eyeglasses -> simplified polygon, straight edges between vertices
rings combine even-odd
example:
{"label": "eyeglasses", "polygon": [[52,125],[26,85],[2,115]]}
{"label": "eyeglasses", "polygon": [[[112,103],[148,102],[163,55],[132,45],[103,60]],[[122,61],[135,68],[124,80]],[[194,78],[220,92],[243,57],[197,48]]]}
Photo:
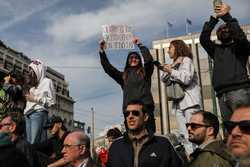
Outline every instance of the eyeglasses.
{"label": "eyeglasses", "polygon": [[231,121],[224,121],[223,124],[225,129],[226,129],[229,134],[231,134],[233,129],[237,126],[238,126],[241,132],[244,133],[250,134],[250,120],[246,120],[237,122]]}
{"label": "eyeglasses", "polygon": [[131,113],[133,114],[131,115],[138,117],[140,115],[140,111],[136,110],[132,110],[130,111],[128,110],[123,113],[125,118],[127,118],[130,114]]}
{"label": "eyeglasses", "polygon": [[5,126],[10,126],[12,124],[10,123],[3,123],[5,124],[0,124],[0,129],[4,127]]}
{"label": "eyeglasses", "polygon": [[186,123],[186,128],[190,127],[192,130],[195,130],[202,127],[210,127],[211,125],[202,124],[194,123]]}
{"label": "eyeglasses", "polygon": [[69,144],[65,144],[64,143],[63,148],[68,149],[73,147],[83,145],[81,144],[71,144],[73,145]]}

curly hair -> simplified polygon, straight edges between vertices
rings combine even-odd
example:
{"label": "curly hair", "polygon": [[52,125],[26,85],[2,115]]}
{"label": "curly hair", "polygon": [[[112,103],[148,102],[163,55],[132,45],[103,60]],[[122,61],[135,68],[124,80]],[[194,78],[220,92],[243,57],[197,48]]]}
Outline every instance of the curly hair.
{"label": "curly hair", "polygon": [[175,49],[175,54],[176,58],[181,57],[190,57],[188,58],[193,59],[193,57],[192,53],[190,49],[185,43],[183,40],[174,40],[170,42],[170,45],[173,45]]}

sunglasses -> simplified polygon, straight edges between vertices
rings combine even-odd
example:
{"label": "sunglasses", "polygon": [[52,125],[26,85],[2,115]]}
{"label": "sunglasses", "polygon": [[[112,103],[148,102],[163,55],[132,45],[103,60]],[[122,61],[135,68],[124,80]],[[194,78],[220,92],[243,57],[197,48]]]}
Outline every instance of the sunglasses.
{"label": "sunglasses", "polygon": [[140,111],[136,110],[132,110],[130,111],[128,110],[123,113],[125,118],[127,118],[130,114],[131,113],[133,114],[131,115],[138,117],[140,115]]}
{"label": "sunglasses", "polygon": [[52,130],[54,126],[53,124],[52,126],[50,126],[46,129],[51,130]]}
{"label": "sunglasses", "polygon": [[0,129],[4,127],[4,126],[8,126],[12,124],[10,123],[6,123],[4,124],[0,124]]}
{"label": "sunglasses", "polygon": [[244,133],[250,134],[250,120],[245,120],[243,121],[236,122],[232,121],[224,121],[223,123],[224,127],[229,134],[231,134],[233,129],[237,126],[238,126],[241,132]]}
{"label": "sunglasses", "polygon": [[185,124],[187,129],[189,127],[193,130],[195,130],[202,127],[210,127],[210,125],[203,124],[193,123],[187,123]]}
{"label": "sunglasses", "polygon": [[139,57],[137,56],[130,56],[129,59],[139,59]]}

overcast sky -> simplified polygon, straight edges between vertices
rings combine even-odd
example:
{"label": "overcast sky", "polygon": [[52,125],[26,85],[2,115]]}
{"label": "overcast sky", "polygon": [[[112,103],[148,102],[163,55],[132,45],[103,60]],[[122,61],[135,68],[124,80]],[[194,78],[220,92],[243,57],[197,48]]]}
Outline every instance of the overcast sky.
{"label": "overcast sky", "polygon": [[[31,58],[38,58],[42,60],[49,66],[64,74],[66,79],[70,86],[70,94],[76,102],[74,107],[75,113],[74,118],[90,125],[91,116],[90,109],[92,106],[96,113],[96,127],[97,133],[109,125],[122,122],[121,108],[122,98],[122,93],[120,87],[110,78],[105,74],[100,65],[98,51],[98,42],[101,36],[101,26],[105,24],[126,24],[132,26],[134,34],[140,37],[147,46],[151,48],[152,40],[161,39],[165,37],[166,33],[166,25],[167,21],[174,25],[169,31],[170,36],[181,35],[185,33],[185,21],[187,17],[192,21],[191,32],[197,32],[201,31],[203,22],[207,20],[212,13],[212,0],[7,0],[0,0],[0,39],[8,46],[26,55]],[[224,0],[232,6],[232,15],[238,18],[241,24],[250,24],[250,0]],[[108,54],[111,61],[117,68],[123,69],[128,51],[109,51]]]}

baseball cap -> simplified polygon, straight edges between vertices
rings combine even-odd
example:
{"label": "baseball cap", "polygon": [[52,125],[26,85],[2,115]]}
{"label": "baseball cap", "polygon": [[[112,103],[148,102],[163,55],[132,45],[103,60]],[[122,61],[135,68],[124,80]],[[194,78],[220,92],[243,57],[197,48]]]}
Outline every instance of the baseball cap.
{"label": "baseball cap", "polygon": [[52,128],[55,123],[61,123],[59,122],[63,123],[63,121],[60,116],[53,116],[49,118],[44,127],[43,125],[43,128],[46,129]]}

